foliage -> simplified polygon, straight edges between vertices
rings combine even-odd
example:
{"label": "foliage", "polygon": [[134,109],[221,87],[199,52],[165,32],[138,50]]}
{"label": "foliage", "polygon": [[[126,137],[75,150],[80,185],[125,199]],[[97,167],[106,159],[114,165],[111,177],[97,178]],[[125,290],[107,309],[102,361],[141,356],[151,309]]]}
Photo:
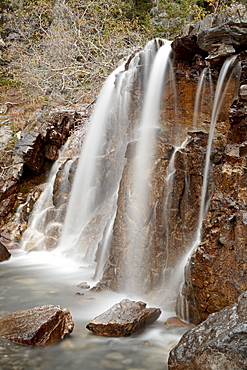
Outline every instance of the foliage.
{"label": "foliage", "polygon": [[132,52],[138,45],[142,45],[147,39],[147,34],[140,19],[131,13],[131,4],[124,1],[102,0],[83,2],[79,0],[58,0],[54,2],[43,0],[37,0],[33,1],[23,0],[22,6],[14,10],[11,27],[19,34],[17,41],[11,43],[11,49],[9,49],[9,56],[12,60],[11,67],[16,80],[20,81],[26,90],[40,93],[48,96],[53,99],[68,102],[76,101],[93,93],[106,77],[118,59],[118,54],[120,50],[128,49]]}

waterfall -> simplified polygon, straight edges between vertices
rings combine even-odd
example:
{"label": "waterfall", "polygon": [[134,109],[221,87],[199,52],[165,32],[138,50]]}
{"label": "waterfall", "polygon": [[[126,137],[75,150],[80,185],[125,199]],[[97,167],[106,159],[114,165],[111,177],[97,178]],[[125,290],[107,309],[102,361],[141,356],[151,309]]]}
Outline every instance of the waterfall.
{"label": "waterfall", "polygon": [[163,44],[163,40],[155,40],[148,43],[142,52],[138,53],[130,62],[128,70],[124,72],[124,64],[116,69],[109,77],[103,87],[98,99],[89,125],[89,129],[83,146],[75,176],[61,237],[57,250],[70,256],[74,254],[91,265],[95,263],[95,257],[97,251],[97,263],[95,277],[100,277],[103,272],[105,263],[108,257],[108,249],[112,234],[112,230],[116,213],[119,185],[126,160],[125,155],[128,143],[133,140],[133,135],[128,133],[131,120],[131,95],[133,86],[136,82],[136,75],[139,69],[143,69],[140,83],[144,89],[149,72],[150,66],[153,62],[157,50]]}
{"label": "waterfall", "polygon": [[[75,157],[71,158],[70,140],[61,151],[59,159],[53,166],[49,180],[34,209],[29,221],[29,225],[23,236],[23,248],[27,250],[36,249],[54,249],[54,253],[65,255],[93,268],[95,281],[111,281],[110,288],[141,296],[153,290],[170,289],[174,294],[181,280],[185,264],[191,254],[200,242],[202,225],[208,202],[208,181],[211,167],[210,158],[215,128],[235,58],[227,59],[220,72],[214,98],[212,112],[203,100],[203,94],[206,90],[207,76],[209,81],[209,91],[212,90],[210,68],[203,69],[195,94],[194,115],[192,113],[188,124],[182,115],[176,108],[180,104],[176,73],[171,61],[171,42],[160,39],[156,39],[148,43],[144,49],[131,57],[108,77],[97,100],[85,138],[77,143]],[[189,174],[178,159],[182,152],[187,150],[190,139],[189,130],[204,130],[208,123],[201,122],[200,111],[204,109],[210,117],[210,128],[201,195],[198,219],[189,231],[182,223],[187,221],[182,202],[186,202],[189,197]],[[76,170],[71,191],[71,178],[76,165]],[[188,109],[180,106],[182,112]],[[194,242],[190,243],[195,233]],[[176,199],[176,191],[180,192]],[[59,175],[63,181],[58,181]]]}

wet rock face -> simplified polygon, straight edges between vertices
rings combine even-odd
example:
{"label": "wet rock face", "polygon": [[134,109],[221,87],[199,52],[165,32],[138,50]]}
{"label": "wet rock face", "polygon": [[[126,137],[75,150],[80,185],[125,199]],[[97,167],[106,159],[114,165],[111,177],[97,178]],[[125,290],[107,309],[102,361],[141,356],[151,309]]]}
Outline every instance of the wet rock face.
{"label": "wet rock face", "polygon": [[1,336],[12,341],[23,345],[40,346],[51,344],[69,335],[73,331],[74,325],[69,311],[58,306],[47,305],[23,311],[18,311],[10,314],[10,315],[0,318],[0,336]]}
{"label": "wet rock face", "polygon": [[[199,57],[190,62],[178,60],[174,60],[174,73],[176,77],[176,101],[177,105],[176,114],[174,119],[174,90],[172,84],[168,83],[168,87],[164,94],[161,112],[161,117],[163,126],[159,132],[152,181],[148,182],[151,195],[148,206],[148,211],[142,210],[142,205],[136,203],[135,198],[129,189],[129,184],[133,177],[132,168],[132,159],[136,143],[132,142],[128,147],[126,154],[126,163],[120,185],[118,201],[118,209],[114,225],[109,258],[102,281],[103,285],[119,291],[132,288],[132,283],[127,284],[126,279],[135,281],[139,278],[138,292],[150,292],[168,281],[174,281],[173,274],[173,269],[188,251],[196,235],[200,205],[200,200],[211,115],[211,108],[213,103],[209,79],[206,75],[204,96],[198,119],[194,121],[194,99],[200,76],[205,67],[204,61]],[[212,160],[219,165],[223,159],[229,126],[229,119],[226,108],[219,113],[219,123],[216,128]],[[134,259],[140,260],[133,253],[129,253],[133,268],[129,267],[127,255],[134,241],[138,249],[143,249],[143,263],[141,268],[135,269]],[[136,225],[135,217],[139,211],[145,222],[145,229],[138,235],[138,226],[135,226],[135,232],[132,238],[128,230],[129,225]],[[229,91],[224,101],[224,107],[230,107],[236,82],[231,80],[229,86]],[[220,69],[216,67],[212,72],[211,77],[216,85]],[[213,193],[214,185],[211,178],[208,190],[209,195]],[[171,160],[173,160],[173,173],[168,182],[167,180],[170,169]],[[184,145],[177,150],[174,148],[180,146],[186,138],[187,140]]]}
{"label": "wet rock face", "polygon": [[[247,75],[246,52],[242,52],[240,58],[242,67],[240,76],[238,96],[233,102],[229,110],[229,128],[225,136],[224,144],[221,150],[221,159],[214,164],[210,182],[213,186],[213,193],[203,225],[201,242],[198,247],[185,270],[185,283],[182,290],[182,297],[187,303],[188,320],[196,324],[206,319],[208,315],[236,302],[238,296],[247,289],[247,269],[246,264],[247,236],[247,182],[246,141],[247,113],[241,87],[245,83]],[[181,300],[178,306],[178,314],[183,316]]]}
{"label": "wet rock face", "polygon": [[208,370],[221,369],[232,370],[247,369],[247,329],[246,325],[247,309],[247,291],[239,297],[238,302],[231,306],[225,308],[221,311],[210,315],[206,321],[185,333],[178,344],[170,353],[168,363],[169,370],[198,370],[196,369]]}
{"label": "wet rock face", "polygon": [[5,246],[1,243],[0,244],[0,262],[7,261],[11,256],[11,255]]}
{"label": "wet rock face", "polygon": [[111,307],[111,308],[102,314],[98,316],[87,325],[87,329],[98,335],[102,336],[115,337],[128,336],[142,329],[151,324],[157,320],[161,313],[160,309],[156,308],[146,308],[146,303],[139,301],[132,301],[125,299]]}

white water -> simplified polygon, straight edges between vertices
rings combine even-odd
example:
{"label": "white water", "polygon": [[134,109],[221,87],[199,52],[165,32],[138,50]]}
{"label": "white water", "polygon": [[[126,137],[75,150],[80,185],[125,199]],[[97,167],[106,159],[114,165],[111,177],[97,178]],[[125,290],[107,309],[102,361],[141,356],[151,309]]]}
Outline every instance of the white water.
{"label": "white water", "polygon": [[[150,74],[150,66],[156,59],[156,68],[159,64],[159,72],[162,67],[162,57],[167,54],[157,52],[158,47],[165,41],[155,40],[148,43],[143,51],[137,54],[131,61],[127,71],[121,66],[112,73],[104,85],[96,104],[87,135],[83,145],[81,154],[76,172],[62,233],[57,252],[76,257],[96,267],[95,278],[99,279],[104,271],[104,266],[108,258],[109,249],[117,206],[117,196],[121,177],[126,160],[125,155],[128,143],[134,139],[129,128],[132,120],[129,116],[132,102],[131,93],[139,69],[143,68],[143,74],[140,79],[140,83],[145,91],[146,80]],[[150,107],[144,111],[143,118],[147,113],[149,119],[157,130],[155,122],[159,113],[159,96],[157,101],[157,82],[161,89],[163,81],[156,71],[156,78],[151,87],[151,93],[145,101],[151,100],[151,104],[156,106],[151,109],[153,113],[150,117]],[[132,125],[138,123],[138,114]],[[94,261],[97,250],[97,267]],[[170,49],[170,42],[167,42],[165,47]],[[157,63],[157,56],[160,61]],[[154,72],[150,79],[151,82]]]}
{"label": "white water", "polygon": [[199,119],[198,115],[201,110],[201,104],[203,100],[202,93],[203,88],[205,81],[206,72],[208,71],[208,68],[204,68],[200,76],[197,88],[194,106],[193,124],[192,128],[195,129],[197,129],[198,125],[198,119]]}

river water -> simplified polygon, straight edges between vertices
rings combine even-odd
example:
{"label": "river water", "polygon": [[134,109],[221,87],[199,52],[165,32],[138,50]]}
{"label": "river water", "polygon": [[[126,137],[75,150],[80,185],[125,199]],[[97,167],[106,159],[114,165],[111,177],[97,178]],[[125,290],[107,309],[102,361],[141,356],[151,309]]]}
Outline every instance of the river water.
{"label": "river water", "polygon": [[163,370],[167,368],[167,361],[169,350],[176,344],[186,328],[173,328],[163,324],[168,317],[174,316],[173,312],[163,311],[160,319],[140,333],[125,338],[109,338],[96,336],[86,329],[86,324],[96,316],[124,298],[129,298],[135,300],[139,298],[108,292],[95,292],[77,287],[79,283],[86,282],[92,286],[90,278],[92,272],[87,267],[69,260],[58,257],[48,252],[35,252],[27,253],[20,250],[13,250],[11,260],[0,263],[1,290],[0,297],[0,316],[5,316],[15,311],[22,310],[42,305],[50,304],[59,305],[70,310],[75,324],[74,330],[70,336],[54,345],[42,348],[20,346],[2,339],[0,341],[0,370],[48,370],[52,369],[89,370],[106,370],[110,369],[133,370]]}

